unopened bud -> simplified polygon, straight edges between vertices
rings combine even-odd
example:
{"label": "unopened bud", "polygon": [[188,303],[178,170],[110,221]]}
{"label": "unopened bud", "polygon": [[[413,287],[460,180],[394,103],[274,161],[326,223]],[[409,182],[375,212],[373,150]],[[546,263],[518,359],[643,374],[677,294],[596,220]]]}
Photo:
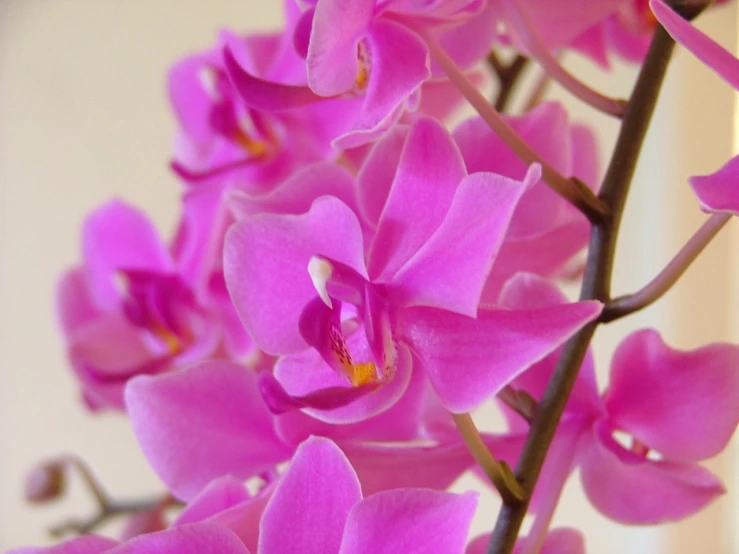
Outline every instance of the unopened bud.
{"label": "unopened bud", "polygon": [[32,470],[27,476],[25,484],[25,497],[28,502],[35,503],[44,503],[55,499],[59,497],[63,494],[66,487],[66,480],[65,463],[57,461],[52,461],[43,463]]}

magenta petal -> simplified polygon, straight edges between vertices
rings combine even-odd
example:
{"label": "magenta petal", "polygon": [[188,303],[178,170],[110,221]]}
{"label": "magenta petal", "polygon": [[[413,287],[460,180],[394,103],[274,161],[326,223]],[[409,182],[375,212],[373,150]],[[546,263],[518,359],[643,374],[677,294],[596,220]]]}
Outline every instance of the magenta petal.
{"label": "magenta petal", "polygon": [[191,554],[249,554],[249,551],[234,533],[224,526],[210,522],[201,522],[193,524],[180,526],[156,533],[140,536],[108,551],[111,554],[141,554],[164,553]]}
{"label": "magenta petal", "polygon": [[281,384],[271,373],[265,371],[260,374],[259,388],[263,398],[272,413],[279,415],[292,410],[304,408],[309,409],[313,412],[332,412],[352,403],[373,391],[377,385],[369,385],[360,387],[342,386],[329,386],[312,391],[302,395],[290,395]]}
{"label": "magenta petal", "polygon": [[358,44],[366,33],[375,8],[375,0],[320,0],[316,4],[307,56],[308,81],[312,90],[322,96],[334,96],[349,90],[353,87],[358,73]]}
{"label": "magenta petal", "polygon": [[247,219],[233,226],[227,235],[224,256],[224,272],[231,298],[245,326],[259,347],[269,354],[282,355],[300,351],[307,346],[298,329],[300,315],[306,305],[317,293],[307,269],[310,259],[317,255],[344,263],[365,277],[362,230],[354,213],[337,198],[323,197],[315,201],[307,213],[300,215],[283,215],[261,214]]}
{"label": "magenta petal", "polygon": [[81,326],[98,316],[99,312],[91,300],[83,268],[75,268],[64,273],[58,280],[56,292],[57,313],[64,333],[68,335]]}
{"label": "magenta petal", "polygon": [[420,371],[414,371],[411,376],[411,381],[399,400],[388,409],[376,415],[353,424],[334,425],[320,420],[298,411],[286,413],[277,418],[276,425],[278,435],[289,444],[298,444],[311,435],[324,436],[336,441],[343,440],[378,442],[397,442],[418,439],[422,417],[422,404],[427,395],[428,382]]}
{"label": "magenta petal", "polygon": [[656,330],[641,330],[632,334],[621,343],[613,356],[609,389],[605,396],[605,405],[611,419],[617,427],[630,433],[646,446],[656,450],[672,461],[693,462],[715,456],[726,446],[739,422],[739,347],[728,344],[714,344],[692,351],[679,351],[666,346]]}
{"label": "magenta petal", "polygon": [[259,552],[274,554],[292,554],[298,552],[302,554],[325,554],[339,551],[346,519],[352,507],[361,500],[362,495],[358,479],[345,455],[331,440],[314,437],[304,442],[297,450],[288,469],[282,477],[264,512],[261,524]]}
{"label": "magenta petal", "polygon": [[355,177],[345,168],[333,162],[319,162],[298,170],[282,183],[265,194],[256,194],[240,189],[229,190],[229,206],[239,219],[262,212],[293,214],[300,214],[309,210],[313,201],[322,196],[334,196],[357,212],[357,186]]}
{"label": "magenta petal", "polygon": [[275,435],[272,417],[258,393],[256,373],[232,363],[214,361],[200,364],[190,369],[153,378],[140,377],[131,381],[126,389],[126,402],[133,428],[142,449],[156,472],[173,493],[184,499],[191,498],[214,478],[229,475],[244,480],[270,468],[289,457],[290,451]]}
{"label": "magenta petal", "polygon": [[715,498],[726,491],[716,477],[707,470],[697,465],[672,463],[664,461],[653,461],[631,455],[611,439],[608,447],[593,433],[584,442],[581,452],[581,478],[584,490],[595,507],[607,517],[626,524],[654,524],[682,519],[698,511]]}
{"label": "magenta petal", "polygon": [[175,520],[174,525],[180,525],[202,521],[226,509],[248,500],[250,496],[243,482],[232,477],[228,476],[218,478],[207,485],[180,513]]}
{"label": "magenta petal", "polygon": [[703,210],[710,213],[728,213],[739,216],[739,156],[735,156],[717,171],[709,175],[701,176],[694,176],[689,179],[690,184],[698,198]]}
{"label": "magenta petal", "polygon": [[323,99],[306,86],[278,84],[261,79],[250,74],[237,62],[229,48],[224,48],[224,61],[226,69],[233,85],[241,98],[247,106],[264,111],[283,111],[298,108]]}
{"label": "magenta petal", "polygon": [[373,228],[377,226],[397,172],[399,162],[408,133],[408,128],[404,125],[396,125],[386,134],[373,145],[362,166],[357,177],[359,185],[360,209],[363,217]]}
{"label": "magenta petal", "polygon": [[446,216],[459,183],[466,174],[464,162],[451,136],[437,121],[423,117],[415,122],[409,132],[389,195],[380,219],[370,254],[369,271],[374,279],[378,276],[388,282],[398,269],[417,252],[439,226]]}
{"label": "magenta petal", "polygon": [[388,554],[402,552],[437,554],[458,554],[464,550],[470,525],[476,509],[478,497],[477,493],[469,492],[461,495],[445,492],[420,489],[396,489],[375,494],[361,501],[350,511],[339,554],[363,554],[370,552],[377,554]]}
{"label": "magenta petal", "polygon": [[[341,424],[356,423],[377,415],[389,409],[401,398],[408,388],[413,370],[410,352],[404,345],[399,345],[397,367],[395,373],[388,382],[358,387],[351,387],[312,350],[296,355],[280,358],[275,369],[275,375],[291,396],[298,396],[306,412],[317,419],[330,423]],[[362,330],[352,335],[347,342],[351,352],[363,361],[371,355]],[[325,392],[319,397],[322,402],[317,402],[315,396],[327,389],[332,395],[327,397]]]}
{"label": "magenta petal", "polygon": [[115,273],[120,270],[166,271],[172,268],[172,263],[166,247],[159,237],[157,231],[142,212],[119,200],[113,200],[88,215],[83,225],[83,247],[86,273],[92,297],[98,306],[109,308],[114,307],[118,301],[119,295],[114,279]]}
{"label": "magenta petal", "polygon": [[735,89],[739,91],[739,60],[732,54],[696,28],[670,8],[663,0],[650,0],[650,6],[656,18],[673,38],[692,53],[700,60],[720,76]]}
{"label": "magenta petal", "polygon": [[456,413],[469,412],[498,392],[524,370],[550,353],[584,325],[597,317],[602,309],[602,304],[595,302],[580,302],[532,310],[508,310],[480,308],[477,319],[432,308],[410,308],[399,311],[398,326],[401,333],[411,341],[412,348],[440,398],[449,410]]}
{"label": "magenta petal", "polygon": [[358,124],[361,129],[374,129],[389,118],[402,103],[430,77],[428,48],[423,40],[406,26],[391,21],[381,20],[373,24],[369,40],[372,60],[370,78]]}
{"label": "magenta petal", "polygon": [[[567,304],[567,297],[551,282],[532,274],[518,274],[507,283],[500,296],[500,306],[511,309],[535,309]],[[595,368],[592,352],[588,351],[580,369],[577,379],[568,399],[566,413],[581,416],[601,413],[603,409],[596,381]],[[539,361],[517,377],[511,384],[516,389],[523,389],[533,396],[536,400],[540,400],[548,383],[552,376],[559,358],[559,350]]]}
{"label": "magenta petal", "polygon": [[464,442],[458,441],[453,443],[429,446],[385,445],[350,442],[342,443],[342,449],[351,462],[360,480],[364,494],[368,495],[384,490],[408,487],[444,490],[450,486],[468,469],[475,463]]}
{"label": "magenta petal", "polygon": [[24,547],[7,551],[7,554],[101,554],[109,551],[119,543],[109,538],[95,535],[85,535],[70,539],[58,545],[45,547]]}
{"label": "magenta petal", "polygon": [[[446,217],[438,228],[420,249],[394,276],[391,290],[398,304],[428,306],[444,309],[475,317],[481,293],[518,201],[525,189],[524,184],[493,173],[475,173],[464,178],[458,188]],[[539,177],[539,167],[535,165],[525,182],[536,182]]]}

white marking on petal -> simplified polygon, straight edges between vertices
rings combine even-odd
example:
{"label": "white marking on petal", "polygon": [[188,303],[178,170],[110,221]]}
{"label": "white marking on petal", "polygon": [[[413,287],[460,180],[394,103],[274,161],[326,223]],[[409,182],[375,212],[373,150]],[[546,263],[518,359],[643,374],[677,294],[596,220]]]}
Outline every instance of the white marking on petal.
{"label": "white marking on petal", "polygon": [[327,283],[333,272],[333,266],[329,261],[321,257],[313,256],[308,263],[308,271],[314,285],[320,297],[329,308],[332,308],[332,302],[326,287]]}

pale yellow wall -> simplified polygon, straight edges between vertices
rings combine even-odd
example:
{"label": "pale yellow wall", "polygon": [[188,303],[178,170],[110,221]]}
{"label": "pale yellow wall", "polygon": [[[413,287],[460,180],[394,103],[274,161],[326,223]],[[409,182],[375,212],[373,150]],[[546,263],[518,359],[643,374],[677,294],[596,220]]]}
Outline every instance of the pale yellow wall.
{"label": "pale yellow wall", "polygon": [[[115,416],[90,418],[76,401],[74,383],[67,372],[52,312],[53,286],[56,275],[79,257],[79,226],[83,214],[110,196],[119,195],[145,208],[165,230],[171,228],[177,213],[177,184],[166,169],[173,128],[164,93],[164,71],[181,54],[209,45],[221,25],[241,29],[269,28],[280,24],[279,2],[250,0],[167,0],[112,2],[93,0],[0,0],[0,549],[43,540],[43,528],[74,512],[82,516],[89,506],[84,495],[76,495],[60,508],[27,509],[21,500],[20,485],[25,470],[40,457],[74,450],[90,461],[115,494],[132,495],[156,491],[157,483],[138,451],[124,418]],[[666,99],[658,111],[629,204],[615,282],[617,292],[629,292],[650,278],[699,224],[701,217],[684,181],[691,172],[707,172],[717,167],[730,154],[732,92],[683,52],[669,73]],[[714,337],[729,338],[729,322],[737,302],[727,302],[731,283],[739,282],[737,271],[727,274],[732,252],[739,252],[739,238],[735,224],[666,300],[633,320],[608,327],[599,336],[599,370],[604,376],[609,349],[634,325],[659,325],[672,343],[689,347]],[[739,490],[684,525],[634,531],[611,523],[591,510],[573,479],[556,520],[586,529],[590,554],[640,554],[708,552],[731,554],[739,538],[731,536],[739,515]],[[622,67],[604,79],[589,64],[572,59],[572,68],[602,89],[627,95],[634,72]],[[735,44],[736,9],[731,6],[700,21],[726,45]],[[570,101],[578,117],[597,123],[605,160],[616,131],[616,124]],[[475,524],[478,533],[488,529],[497,507],[493,497],[484,499]],[[737,459],[729,452],[714,466],[729,479]]]}

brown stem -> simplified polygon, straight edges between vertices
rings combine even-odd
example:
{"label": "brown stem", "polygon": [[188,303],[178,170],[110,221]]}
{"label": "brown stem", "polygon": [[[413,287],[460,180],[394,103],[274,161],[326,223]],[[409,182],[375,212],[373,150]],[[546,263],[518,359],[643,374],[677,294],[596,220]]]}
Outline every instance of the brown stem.
{"label": "brown stem", "polygon": [[525,492],[514,476],[509,466],[503,461],[496,460],[483,440],[469,413],[452,414],[453,419],[470,452],[479,466],[485,473],[499,492],[504,502],[514,504],[520,504],[524,499]]}
{"label": "brown stem", "polygon": [[[610,209],[608,214],[593,224],[580,299],[595,299],[607,303],[610,299],[611,281],[616,242],[627,195],[642,145],[675,43],[660,26],[655,32],[647,56],[641,69],[628,104],[614,151],[599,197]],[[541,399],[521,456],[516,467],[515,475],[527,491],[527,500],[531,496],[571,390],[598,323],[598,321],[587,325],[567,342],[553,375]],[[528,501],[517,504],[503,504],[488,547],[488,554],[511,554],[528,508]]]}
{"label": "brown stem", "polygon": [[501,113],[505,112],[512,97],[512,94],[520,80],[522,74],[528,64],[529,60],[526,56],[519,54],[507,65],[501,63],[494,51],[489,54],[487,59],[488,63],[496,74],[499,86],[497,94],[493,104],[496,110]]}
{"label": "brown stem", "polygon": [[148,510],[159,509],[164,510],[171,506],[177,505],[178,501],[168,494],[150,498],[127,501],[118,501],[111,499],[85,462],[78,457],[69,455],[59,459],[59,462],[74,470],[78,473],[86,487],[93,497],[97,507],[96,513],[88,518],[84,519],[71,519],[53,527],[49,531],[52,536],[58,538],[71,533],[78,534],[84,534],[92,532],[112,518],[128,514],[133,514]]}
{"label": "brown stem", "polygon": [[600,317],[600,321],[605,323],[619,319],[644,308],[650,305],[667,293],[732,217],[728,214],[717,214],[710,217],[659,274],[645,286],[635,293],[617,298],[608,304]]}

